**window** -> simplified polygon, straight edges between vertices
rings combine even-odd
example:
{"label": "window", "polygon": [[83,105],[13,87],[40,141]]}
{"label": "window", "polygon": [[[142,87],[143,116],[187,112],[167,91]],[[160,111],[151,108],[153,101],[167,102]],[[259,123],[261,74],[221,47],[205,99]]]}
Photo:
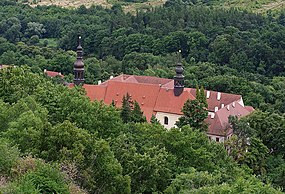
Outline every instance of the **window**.
{"label": "window", "polygon": [[219,142],[219,138],[217,136],[216,138],[216,142]]}
{"label": "window", "polygon": [[164,124],[167,125],[168,125],[168,119],[169,121],[168,117],[165,116],[164,119]]}

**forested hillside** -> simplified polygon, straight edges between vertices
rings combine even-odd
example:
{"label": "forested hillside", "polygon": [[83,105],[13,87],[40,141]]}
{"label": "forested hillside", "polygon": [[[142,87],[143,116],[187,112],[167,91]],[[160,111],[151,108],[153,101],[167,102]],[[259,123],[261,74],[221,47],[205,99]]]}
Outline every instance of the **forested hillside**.
{"label": "forested hillside", "polygon": [[[1,178],[0,191],[13,194],[22,193],[150,193],[154,192],[177,193],[217,193],[221,192],[230,193],[250,193],[254,192],[271,193],[281,193],[268,184],[272,181],[276,187],[284,185],[284,148],[281,140],[268,141],[269,136],[261,136],[259,129],[270,130],[278,135],[276,124],[283,129],[285,123],[284,118],[277,115],[268,116],[267,113],[257,112],[243,122],[249,122],[254,127],[241,128],[237,130],[250,133],[243,135],[236,136],[236,141],[227,143],[234,151],[229,156],[223,145],[208,140],[206,134],[186,126],[179,129],[174,129],[167,131],[159,124],[152,124],[131,122],[124,124],[120,116],[120,111],[112,106],[108,107],[100,102],[91,102],[82,92],[79,88],[70,89],[61,85],[56,85],[41,74],[33,74],[27,67],[1,69],[0,74],[0,119],[1,123],[0,132],[1,138],[0,145],[0,172]],[[252,140],[252,145],[248,147],[236,143],[246,138],[248,134]],[[242,127],[242,121],[238,121],[237,125]],[[269,123],[274,117],[276,123]],[[272,149],[273,153],[269,154],[268,149]],[[262,128],[267,122],[268,128]],[[260,178],[254,177],[252,173],[256,174]]]}
{"label": "forested hillside", "polygon": [[[280,193],[285,186],[285,95],[285,10],[281,11],[274,17],[234,9],[210,8],[202,4],[194,5],[168,0],[164,6],[145,11],[139,11],[134,15],[124,12],[121,6],[116,4],[109,9],[97,6],[86,7],[82,6],[77,9],[69,9],[52,6],[39,6],[34,8],[9,0],[2,0],[0,4],[0,64],[14,65],[18,68],[0,69],[0,193],[90,193],[257,193]],[[188,126],[168,131],[154,121],[152,125],[144,122],[123,122],[120,109],[97,102],[90,102],[80,88],[69,89],[61,84],[61,80],[43,77],[43,69],[58,71],[65,75],[66,81],[72,81],[76,42],[80,34],[82,38],[87,83],[94,83],[122,73],[173,78],[177,50],[182,51],[185,80],[187,87],[203,86],[207,89],[231,93],[241,94],[245,103],[257,109],[254,113],[240,120],[230,119],[236,135],[224,144],[211,143],[201,130],[192,129]]]}

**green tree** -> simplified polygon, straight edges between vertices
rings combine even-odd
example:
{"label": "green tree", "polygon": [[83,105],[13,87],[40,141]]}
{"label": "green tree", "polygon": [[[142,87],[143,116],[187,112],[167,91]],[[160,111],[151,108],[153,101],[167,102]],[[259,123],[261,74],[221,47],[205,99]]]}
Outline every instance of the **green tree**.
{"label": "green tree", "polygon": [[267,146],[271,153],[276,154],[276,155],[281,154],[284,158],[285,148],[284,144],[285,138],[285,132],[284,128],[285,124],[285,120],[284,116],[279,115],[275,113],[256,111],[255,112],[247,117],[247,121],[249,124],[251,128],[253,128],[258,138],[260,138],[265,145]]}
{"label": "green tree", "polygon": [[201,85],[200,92],[200,97],[199,102],[203,104],[205,107],[206,108],[208,108],[207,99],[205,93],[204,87],[202,86]]}
{"label": "green tree", "polygon": [[134,107],[131,113],[131,121],[136,123],[139,122],[146,122],[146,119],[142,112],[140,107],[137,101],[134,102]]}
{"label": "green tree", "polygon": [[202,103],[195,99],[196,100],[190,100],[188,99],[185,103],[182,109],[183,115],[184,116],[180,117],[176,124],[177,126],[181,128],[183,126],[188,125],[194,128],[194,129],[198,129],[202,131],[205,131],[207,128],[207,126],[205,122],[204,121],[207,117],[208,116],[208,112]]}
{"label": "green tree", "polygon": [[197,83],[196,88],[196,98],[200,103],[200,97],[201,99],[200,94],[200,89]]}
{"label": "green tree", "polygon": [[8,40],[15,43],[16,42],[20,41],[20,39],[22,36],[21,30],[22,28],[21,21],[16,17],[12,17],[5,20],[0,23],[1,32],[2,30],[3,32],[3,36]]}
{"label": "green tree", "polygon": [[121,117],[124,123],[127,123],[131,121],[131,117],[132,113],[133,103],[130,95],[127,92],[127,94],[123,96],[122,103]]}
{"label": "green tree", "polygon": [[16,163],[16,162],[19,158],[20,153],[17,147],[14,146],[6,139],[1,138],[0,141],[0,175],[12,176],[11,175],[12,168]]}
{"label": "green tree", "polygon": [[156,116],[152,114],[152,116],[150,120],[151,123],[154,124],[160,124],[160,123],[156,117],[154,117]]}
{"label": "green tree", "polygon": [[59,171],[59,167],[60,166],[47,164],[40,160],[36,160],[34,164],[30,164],[31,169],[22,169],[28,171],[20,177],[18,177],[18,180],[14,181],[4,188],[4,193],[13,194],[30,193],[34,194],[43,193],[57,193],[68,194],[70,193],[68,187],[68,185],[63,174]]}
{"label": "green tree", "polygon": [[272,155],[268,157],[266,163],[267,161],[267,174],[266,178],[267,178],[275,185],[279,187],[285,188],[285,159],[281,157],[283,156],[282,155],[274,156]]}
{"label": "green tree", "polygon": [[36,35],[41,38],[42,36],[46,31],[46,29],[45,29],[43,24],[35,22],[28,22],[27,25],[27,27],[25,31],[25,36],[27,37],[31,37],[35,35]]}
{"label": "green tree", "polygon": [[217,184],[220,183],[221,177],[220,172],[215,175],[210,173],[206,171],[198,171],[194,168],[190,168],[186,173],[184,173],[177,175],[170,185],[165,191],[165,193],[170,194],[180,193],[182,191],[186,192],[187,191],[198,189],[205,186],[212,186]]}
{"label": "green tree", "polygon": [[228,146],[229,146],[230,154],[233,158],[234,160],[242,163],[244,161],[245,157],[246,154],[250,145],[250,140],[254,135],[254,130],[243,120],[238,120],[238,117],[236,116],[230,116],[228,120],[233,130],[234,135],[233,136],[233,137],[229,139],[228,143],[225,144]]}

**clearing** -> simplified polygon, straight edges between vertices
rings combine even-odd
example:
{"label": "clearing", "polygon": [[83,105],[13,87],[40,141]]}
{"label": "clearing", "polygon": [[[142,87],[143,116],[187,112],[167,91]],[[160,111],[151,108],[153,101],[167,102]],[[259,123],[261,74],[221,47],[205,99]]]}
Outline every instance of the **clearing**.
{"label": "clearing", "polygon": [[[33,6],[40,5],[55,5],[63,7],[78,7],[82,5],[89,7],[92,5],[99,5],[108,8],[110,8],[113,4],[118,3],[122,5],[124,10],[131,13],[135,14],[137,9],[148,9],[157,6],[162,6],[167,0],[150,0],[143,3],[139,3],[127,2],[120,0],[29,0],[29,4]],[[278,10],[285,9],[285,0],[219,0],[213,6],[218,7],[228,8],[233,7],[250,10],[254,12],[261,13],[265,13],[270,10],[274,11]]]}
{"label": "clearing", "polygon": [[32,6],[43,5],[49,6],[47,5],[54,5],[64,7],[78,7],[82,5],[86,5],[84,6],[89,7],[92,5],[99,5],[104,7],[109,8],[115,3],[117,3],[121,4],[126,12],[128,12],[135,13],[136,9],[148,9],[152,7],[159,6],[163,5],[164,4],[166,0],[150,0],[146,2],[142,3],[130,3],[122,1],[116,0],[67,0],[29,0],[29,4]]}

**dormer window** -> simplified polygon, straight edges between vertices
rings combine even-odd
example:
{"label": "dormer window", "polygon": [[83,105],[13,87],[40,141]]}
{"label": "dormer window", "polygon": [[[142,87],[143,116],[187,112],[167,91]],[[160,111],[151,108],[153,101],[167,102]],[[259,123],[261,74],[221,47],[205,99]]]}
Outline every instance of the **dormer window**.
{"label": "dormer window", "polygon": [[168,117],[165,116],[164,119],[164,124],[167,125],[168,125],[169,121]]}

